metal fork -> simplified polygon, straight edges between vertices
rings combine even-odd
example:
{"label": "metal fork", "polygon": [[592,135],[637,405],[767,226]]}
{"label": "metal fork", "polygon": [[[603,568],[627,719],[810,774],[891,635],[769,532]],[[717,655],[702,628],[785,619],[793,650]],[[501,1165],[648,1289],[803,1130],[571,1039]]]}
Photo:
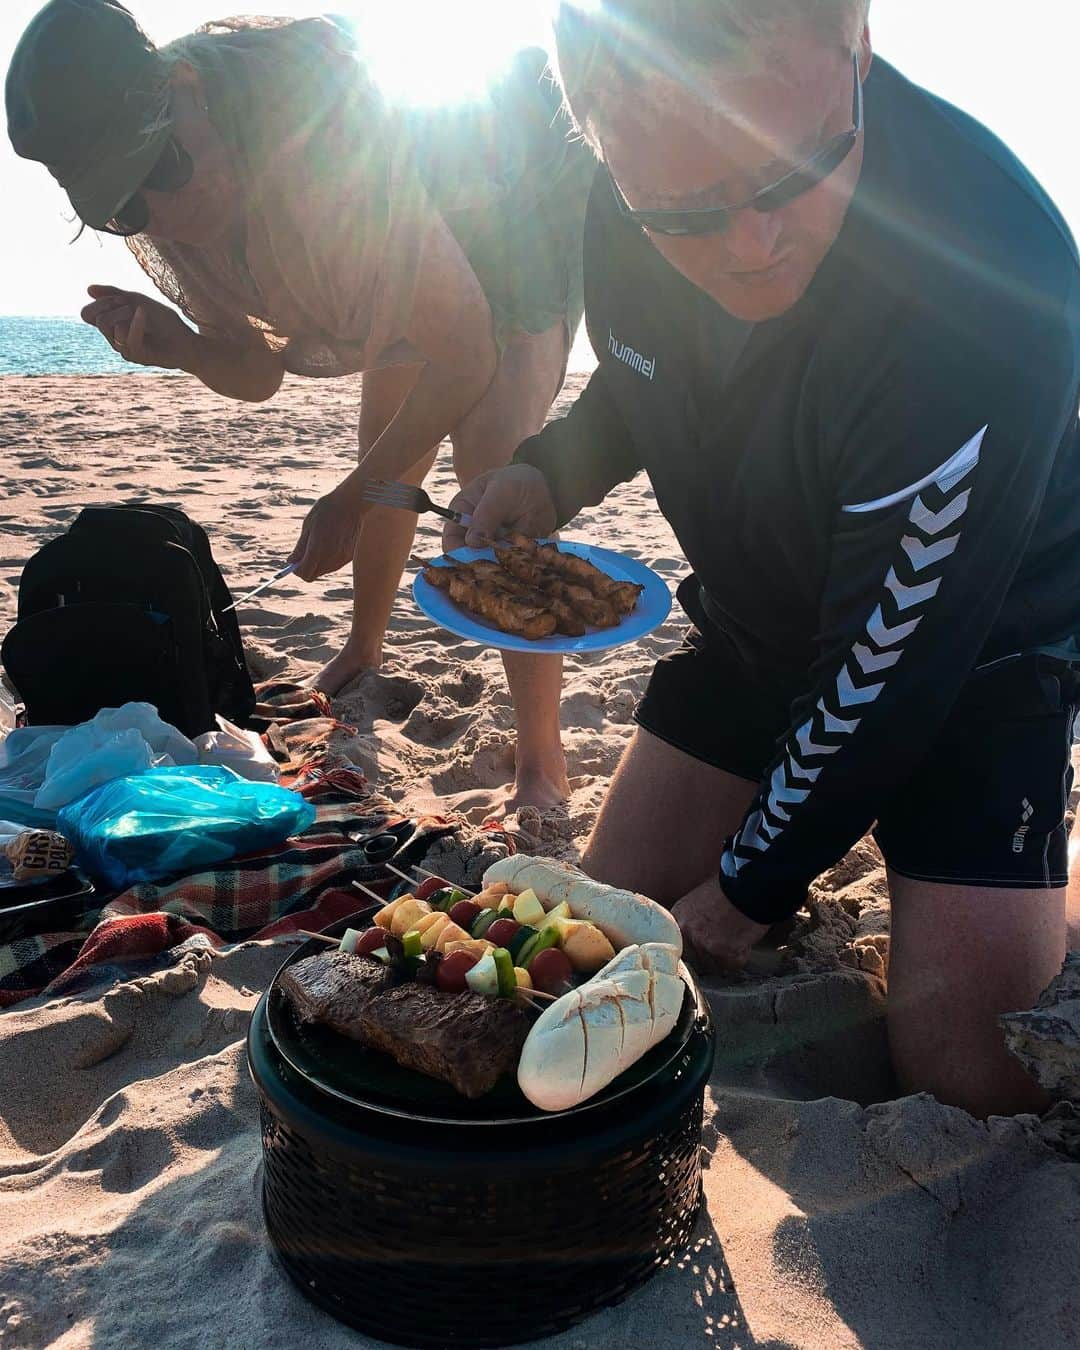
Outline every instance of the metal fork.
{"label": "metal fork", "polygon": [[364,502],[413,512],[419,514],[431,512],[447,520],[466,525],[471,523],[471,516],[450,510],[433,502],[427,493],[421,488],[405,484],[380,480],[368,480],[362,487],[361,498]]}

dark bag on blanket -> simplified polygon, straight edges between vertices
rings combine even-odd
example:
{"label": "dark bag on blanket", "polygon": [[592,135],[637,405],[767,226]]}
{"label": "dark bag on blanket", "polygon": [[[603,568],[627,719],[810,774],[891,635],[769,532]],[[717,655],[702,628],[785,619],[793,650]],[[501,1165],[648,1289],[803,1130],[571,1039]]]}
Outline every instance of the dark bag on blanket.
{"label": "dark bag on blanket", "polygon": [[216,712],[243,726],[256,704],[235,613],[225,611],[232,598],[212,555],[205,531],[177,509],[142,504],[85,508],[65,534],[43,546],[26,564],[20,581],[18,620],[0,649],[4,666],[25,704],[28,723],[72,725],[93,717],[100,709],[138,700],[154,704],[162,717],[190,737],[214,728]]}

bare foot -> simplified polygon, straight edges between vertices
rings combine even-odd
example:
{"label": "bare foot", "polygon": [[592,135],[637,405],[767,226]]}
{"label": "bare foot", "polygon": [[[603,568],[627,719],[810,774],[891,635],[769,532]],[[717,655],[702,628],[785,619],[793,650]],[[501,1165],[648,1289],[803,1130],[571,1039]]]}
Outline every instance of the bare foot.
{"label": "bare foot", "polygon": [[503,805],[507,812],[516,811],[523,807],[533,807],[541,811],[565,804],[570,797],[570,787],[564,771],[556,777],[546,773],[529,771],[524,769],[517,773],[515,783],[508,790]]}
{"label": "bare foot", "polygon": [[309,682],[310,687],[321,691],[331,697],[336,696],[349,684],[369,669],[375,668],[380,664],[378,660],[371,660],[362,655],[354,653],[346,646]]}
{"label": "bare foot", "polygon": [[487,820],[501,820],[524,809],[538,817],[545,812],[564,808],[571,792],[564,774],[561,783],[544,774],[519,774],[515,783],[493,788],[467,790],[444,799],[446,807],[476,824],[480,824]]}

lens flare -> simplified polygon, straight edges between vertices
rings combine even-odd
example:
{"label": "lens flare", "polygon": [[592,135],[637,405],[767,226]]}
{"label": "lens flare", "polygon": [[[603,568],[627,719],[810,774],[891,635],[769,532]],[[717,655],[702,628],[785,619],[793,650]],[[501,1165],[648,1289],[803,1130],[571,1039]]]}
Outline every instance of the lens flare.
{"label": "lens flare", "polygon": [[476,100],[507,69],[517,51],[530,46],[547,46],[550,29],[550,0],[473,0],[465,6],[451,4],[446,0],[414,0],[410,3],[384,3],[377,6],[365,4],[336,11],[349,22],[357,38],[359,52],[371,76],[389,102],[411,106],[440,106]]}

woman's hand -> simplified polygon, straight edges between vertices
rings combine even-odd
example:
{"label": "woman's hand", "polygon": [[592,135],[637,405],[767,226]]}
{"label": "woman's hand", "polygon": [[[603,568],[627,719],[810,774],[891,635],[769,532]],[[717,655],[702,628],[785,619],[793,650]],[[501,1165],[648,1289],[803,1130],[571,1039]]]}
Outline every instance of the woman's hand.
{"label": "woman's hand", "polygon": [[726,973],[742,969],[749,959],[753,946],[768,933],[769,927],[755,922],[744,915],[727,898],[718,879],[710,879],[697,887],[673,906],[672,912],[681,928],[687,948],[687,959],[699,974]]}
{"label": "woman's hand", "polygon": [[198,335],[171,308],[148,296],[108,286],[92,285],[87,290],[93,301],[81,311],[82,319],[99,330],[114,349],[126,360],[132,363],[169,369],[192,370],[192,348]]}
{"label": "woman's hand", "polygon": [[349,478],[344,483],[317,501],[305,519],[298,542],[288,561],[296,565],[296,574],[307,582],[335,572],[352,562],[365,515],[372,507],[360,501],[356,486]]}
{"label": "woman's hand", "polygon": [[475,548],[487,547],[502,532],[517,532],[532,538],[546,538],[554,532],[557,524],[557,512],[546,481],[538,469],[524,464],[514,464],[479,475],[451,501],[451,509],[471,517],[471,525],[449,522],[444,529],[443,546],[446,553],[463,546]]}

